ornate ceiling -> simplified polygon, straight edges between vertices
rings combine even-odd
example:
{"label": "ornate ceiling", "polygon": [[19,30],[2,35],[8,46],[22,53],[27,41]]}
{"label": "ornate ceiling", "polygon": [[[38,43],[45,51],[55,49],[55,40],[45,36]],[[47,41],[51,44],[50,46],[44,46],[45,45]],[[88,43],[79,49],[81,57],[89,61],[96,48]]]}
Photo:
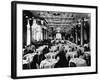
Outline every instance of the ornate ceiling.
{"label": "ornate ceiling", "polygon": [[33,14],[34,15],[44,18],[47,22],[49,24],[47,24],[50,29],[52,27],[55,32],[57,29],[58,28],[60,28],[60,31],[63,32],[68,32],[72,27],[73,29],[73,26],[76,22],[77,24],[77,21],[83,17],[84,17],[89,20],[90,18],[90,14],[88,13],[78,13],[64,12],[59,12],[51,11],[53,12],[49,11],[31,11]]}

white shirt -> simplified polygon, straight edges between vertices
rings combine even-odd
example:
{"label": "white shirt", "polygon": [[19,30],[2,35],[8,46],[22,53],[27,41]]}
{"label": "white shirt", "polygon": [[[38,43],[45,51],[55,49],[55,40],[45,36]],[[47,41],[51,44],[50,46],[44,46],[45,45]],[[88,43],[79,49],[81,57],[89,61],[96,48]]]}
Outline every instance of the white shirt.
{"label": "white shirt", "polygon": [[80,58],[71,58],[69,62],[69,66],[71,62],[75,63],[77,67],[78,66],[86,66],[86,61],[84,59]]}

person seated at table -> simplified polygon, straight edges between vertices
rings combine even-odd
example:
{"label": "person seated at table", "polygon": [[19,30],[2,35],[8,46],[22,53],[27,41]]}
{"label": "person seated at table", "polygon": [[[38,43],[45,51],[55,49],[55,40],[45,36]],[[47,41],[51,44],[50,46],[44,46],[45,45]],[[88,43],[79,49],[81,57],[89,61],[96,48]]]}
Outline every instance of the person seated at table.
{"label": "person seated at table", "polygon": [[39,59],[38,55],[35,55],[33,58],[32,62],[30,63],[31,67],[31,69],[39,69]]}
{"label": "person seated at table", "polygon": [[69,46],[68,45],[64,45],[65,49],[63,50],[68,50],[69,48]]}
{"label": "person seated at table", "polygon": [[66,60],[69,56],[70,58],[74,58],[78,57],[77,51],[72,51],[74,52],[67,52],[66,56]]}
{"label": "person seated at table", "polygon": [[59,50],[59,52],[56,56],[56,58],[59,57],[61,59],[58,61],[59,62],[55,64],[55,66],[56,68],[61,67],[68,67],[68,62],[65,56],[66,52],[65,54],[63,47],[60,52]]}
{"label": "person seated at table", "polygon": [[76,64],[74,62],[70,62],[69,68],[70,67],[76,67]]}
{"label": "person seated at table", "polygon": [[32,66],[31,63],[33,64],[33,60],[35,55],[37,55],[37,53],[33,52],[34,53],[29,53],[23,56],[23,68],[25,69],[29,68],[27,69],[33,69],[31,68],[35,66],[36,65]]}
{"label": "person seated at table", "polygon": [[85,52],[83,56],[85,57],[81,57],[85,60],[86,60],[87,66],[90,66],[91,64],[91,55],[90,54]]}
{"label": "person seated at table", "polygon": [[84,50],[86,51],[90,51],[89,42],[88,44],[84,44]]}
{"label": "person seated at table", "polygon": [[85,54],[84,53],[79,47],[77,50],[77,53],[78,57],[81,55]]}
{"label": "person seated at table", "polygon": [[55,58],[55,54],[51,53],[49,53],[44,56],[47,58],[41,61],[40,66],[41,69],[46,68],[54,68],[55,64],[59,61],[59,57],[58,56],[56,60]]}
{"label": "person seated at table", "polygon": [[39,66],[41,62],[41,61],[45,59],[44,55],[42,51],[36,50],[37,54],[35,57],[36,58],[35,62],[36,61]]}
{"label": "person seated at table", "polygon": [[71,58],[69,62],[69,68],[72,64],[73,62],[76,66],[77,67],[83,66],[87,66],[86,61],[84,59],[80,58]]}
{"label": "person seated at table", "polygon": [[23,55],[25,55],[29,53],[33,53],[35,50],[35,46],[33,45],[29,45],[25,47]]}
{"label": "person seated at table", "polygon": [[40,56],[39,54],[40,61],[44,60],[45,58],[45,53],[46,55],[49,51],[49,49],[47,45],[41,52]]}

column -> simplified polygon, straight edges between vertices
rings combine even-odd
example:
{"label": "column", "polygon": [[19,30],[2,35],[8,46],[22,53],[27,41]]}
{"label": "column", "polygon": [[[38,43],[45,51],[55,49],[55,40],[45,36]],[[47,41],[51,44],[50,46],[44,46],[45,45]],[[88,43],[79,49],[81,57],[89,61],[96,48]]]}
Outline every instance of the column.
{"label": "column", "polygon": [[45,29],[45,39],[47,39],[47,31]]}
{"label": "column", "polygon": [[84,36],[83,32],[84,22],[83,18],[81,21],[81,26],[80,24],[81,30],[81,45],[85,44],[84,43],[83,34]]}
{"label": "column", "polygon": [[[30,45],[32,42],[32,26],[30,26]],[[32,20],[32,18],[29,19]]]}
{"label": "column", "polygon": [[44,41],[44,28],[42,28],[43,38]]}
{"label": "column", "polygon": [[31,35],[30,30],[29,18],[27,21],[27,45],[30,45],[31,40],[30,33]]}
{"label": "column", "polygon": [[41,27],[41,40],[43,40],[43,29]]}
{"label": "column", "polygon": [[76,25],[75,32],[75,41],[77,45],[78,43],[78,39],[77,36],[78,38],[77,31],[77,26],[79,25]]}
{"label": "column", "polygon": [[43,35],[45,41],[45,29],[43,29]]}
{"label": "column", "polygon": [[45,31],[45,41],[46,39],[46,29]]}
{"label": "column", "polygon": [[45,28],[44,30],[44,41],[45,39]]}
{"label": "column", "polygon": [[74,44],[75,42],[75,25],[74,27],[73,35],[74,37]]}
{"label": "column", "polygon": [[73,42],[74,43],[75,42],[74,39],[74,27],[72,30]]}
{"label": "column", "polygon": [[47,40],[48,38],[48,29],[47,31]]}
{"label": "column", "polygon": [[47,29],[46,31],[46,41],[47,39]]}
{"label": "column", "polygon": [[86,26],[86,22],[83,24],[85,24],[84,27],[84,43],[87,43],[87,38],[90,38],[88,37],[87,36],[87,31],[86,30],[88,29],[85,29],[89,26]]}

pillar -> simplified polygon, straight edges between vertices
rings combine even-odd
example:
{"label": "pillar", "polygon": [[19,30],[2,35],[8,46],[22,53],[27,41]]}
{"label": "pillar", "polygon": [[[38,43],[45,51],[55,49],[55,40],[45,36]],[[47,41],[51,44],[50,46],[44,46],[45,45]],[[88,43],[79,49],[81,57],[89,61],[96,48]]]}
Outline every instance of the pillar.
{"label": "pillar", "polygon": [[42,28],[43,36],[43,41],[44,39],[44,28]]}
{"label": "pillar", "polygon": [[78,44],[78,38],[77,29],[78,25],[76,25],[75,32],[75,43]]}
{"label": "pillar", "polygon": [[30,31],[30,27],[29,18],[27,21],[27,45],[30,45],[31,40],[30,33],[31,35]]}
{"label": "pillar", "polygon": [[48,34],[46,29],[46,39],[47,41]]}
{"label": "pillar", "polygon": [[85,44],[84,43],[84,37],[83,39],[84,35],[84,32],[83,34],[84,30],[84,20],[82,18],[81,22],[81,26],[80,24],[81,30],[81,45]]}

